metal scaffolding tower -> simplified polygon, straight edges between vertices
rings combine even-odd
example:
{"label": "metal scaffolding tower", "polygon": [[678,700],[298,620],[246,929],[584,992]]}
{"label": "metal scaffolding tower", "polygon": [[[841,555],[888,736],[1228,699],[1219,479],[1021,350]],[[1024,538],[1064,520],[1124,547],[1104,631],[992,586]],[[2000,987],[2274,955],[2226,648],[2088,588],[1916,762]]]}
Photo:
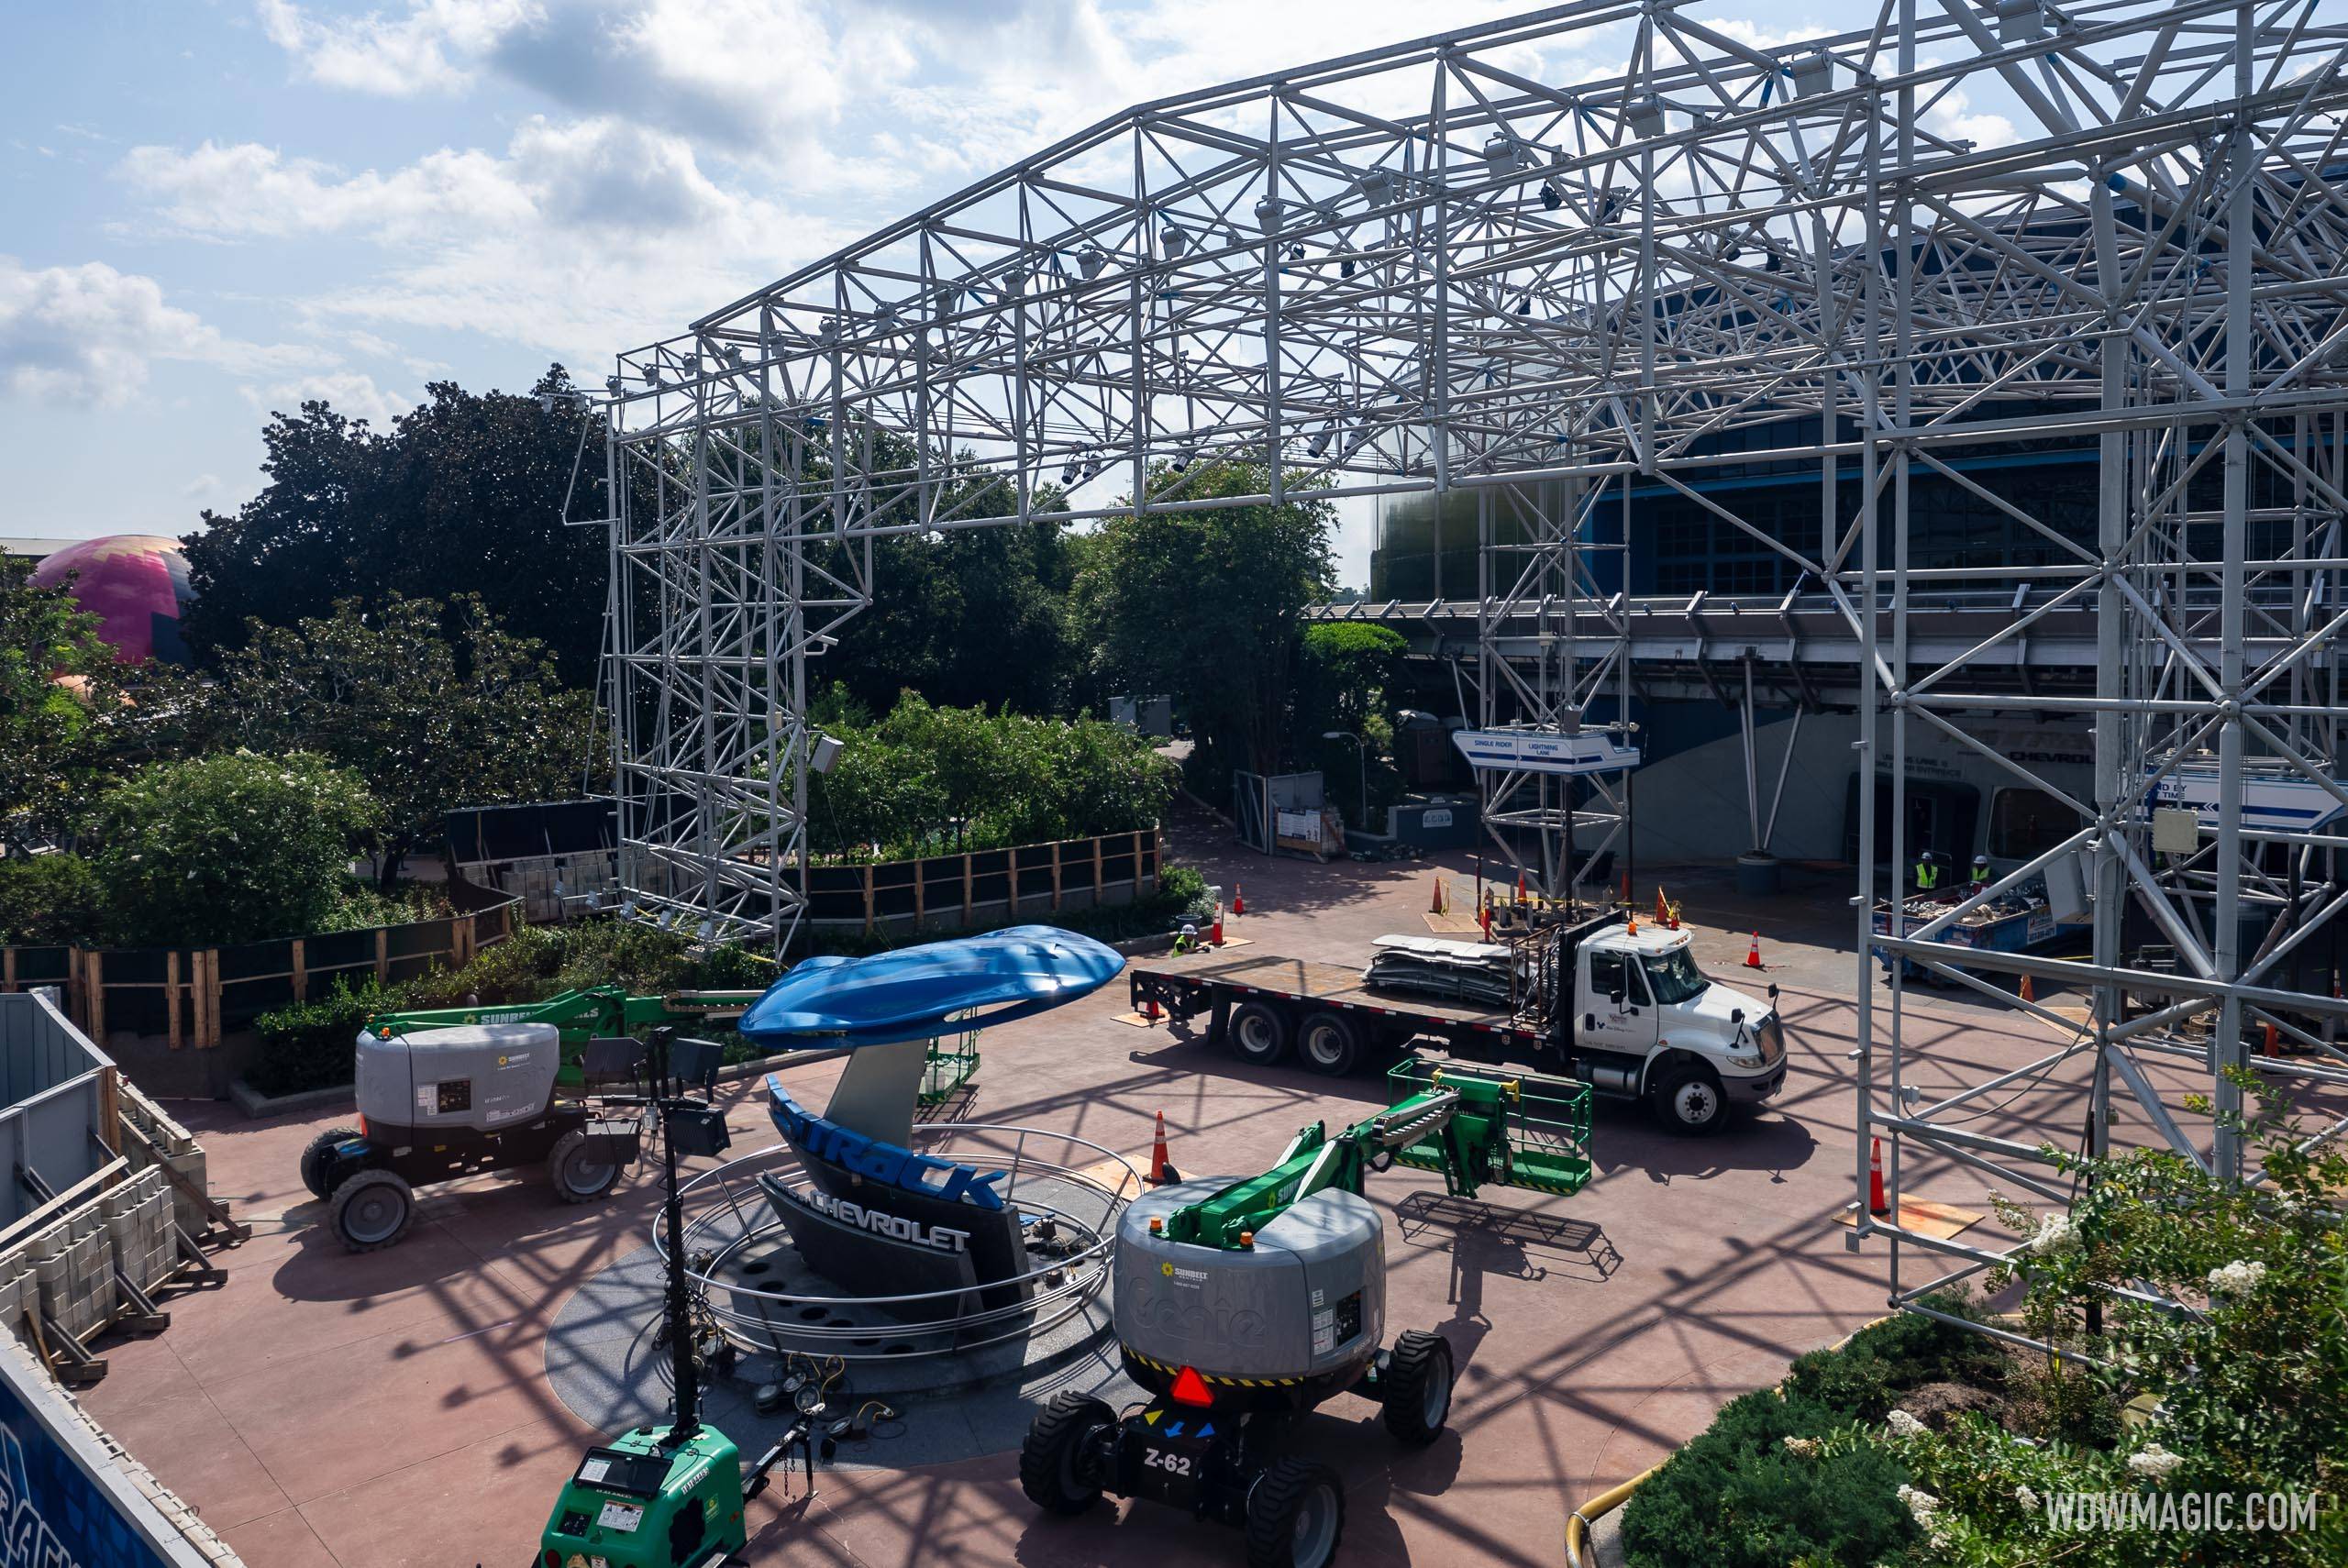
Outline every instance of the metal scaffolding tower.
{"label": "metal scaffolding tower", "polygon": [[[625,889],[638,915],[780,944],[799,919],[806,796],[808,660],[867,597],[873,539],[885,534],[1233,504],[1189,493],[1204,457],[1266,464],[1265,501],[1463,491],[1476,494],[1482,558],[1474,722],[1566,731],[1627,719],[1629,563],[1645,547],[1631,491],[1671,493],[1789,562],[1838,608],[1859,650],[1863,764],[1888,778],[1889,821],[1862,789],[1856,935],[1864,955],[1882,864],[1905,864],[1907,740],[1920,724],[1983,753],[2076,813],[2077,828],[1992,889],[2078,863],[2096,911],[2090,962],[1966,954],[1966,985],[2024,972],[2084,985],[2098,1000],[2092,1026],[2028,1073],[2078,1077],[2099,1110],[2124,1093],[2163,1135],[2231,1171],[2241,1151],[2222,1133],[2203,1150],[2146,1063],[2170,1062],[2219,1087],[2254,1023],[2308,1043],[2300,1072],[2348,1081],[2327,1024],[2343,1004],[2276,987],[2277,966],[2343,910],[2337,673],[2347,399],[2342,27],[2313,0],[1888,1],[1866,28],[1757,49],[1667,2],[1588,1],[1144,105],[1099,124],[635,353],[611,381],[610,465],[648,474],[658,504],[614,518],[614,689]],[[1902,1158],[1952,1161],[2059,1202],[2039,1151],[1962,1125],[2011,1076],[1988,1073],[1927,1104],[1905,1072],[1902,982],[1859,960],[1859,1191],[1875,1132]],[[1489,811],[1553,891],[1571,878],[1571,829],[1621,832],[1623,802],[1529,776],[1487,778]],[[1979,498],[2045,541],[2032,560],[1964,569],[1919,565],[1911,480],[1926,475]],[[1967,458],[2083,444],[2099,454],[2098,514],[2084,532],[1968,477]],[[1990,713],[2094,715],[2097,788],[2083,801],[1968,735],[1960,720]],[[2018,663],[2033,624],[2094,602],[2102,659],[2093,695],[2032,695],[1967,673]],[[1918,664],[1910,639],[1939,590],[2011,585],[2012,619],[1954,659]],[[1818,476],[1814,537],[1739,513],[1734,491],[1697,484],[1754,467]],[[1880,939],[1891,951],[1945,971],[1952,911]],[[1862,1219],[1861,1227],[1976,1271],[2000,1253]],[[2140,921],[2177,960],[2157,973],[2127,966]]]}

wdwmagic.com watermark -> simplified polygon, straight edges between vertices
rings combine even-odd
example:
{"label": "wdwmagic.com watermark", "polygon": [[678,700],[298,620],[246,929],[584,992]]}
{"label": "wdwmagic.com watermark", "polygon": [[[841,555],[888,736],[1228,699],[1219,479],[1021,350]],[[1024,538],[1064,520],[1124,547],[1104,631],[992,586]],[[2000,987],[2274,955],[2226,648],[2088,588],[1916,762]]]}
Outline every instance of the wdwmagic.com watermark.
{"label": "wdwmagic.com watermark", "polygon": [[2183,1533],[2311,1531],[2317,1525],[2320,1497],[2314,1494],[2284,1491],[2240,1493],[2145,1492],[2054,1493],[2044,1496],[2043,1505],[2051,1529],[2061,1533],[2143,1532]]}

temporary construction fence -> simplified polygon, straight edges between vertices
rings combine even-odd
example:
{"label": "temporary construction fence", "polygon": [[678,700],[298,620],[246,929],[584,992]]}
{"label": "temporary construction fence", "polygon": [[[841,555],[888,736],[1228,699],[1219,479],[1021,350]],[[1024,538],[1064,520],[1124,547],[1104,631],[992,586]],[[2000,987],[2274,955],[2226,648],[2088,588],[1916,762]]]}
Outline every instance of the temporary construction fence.
{"label": "temporary construction fence", "polygon": [[151,1294],[191,1270],[207,1270],[200,1236],[248,1234],[208,1193],[203,1151],[184,1130],[122,1077],[115,1063],[67,1021],[45,995],[0,995],[0,1326],[26,1339],[64,1379],[86,1382],[103,1375],[105,1364],[86,1348],[101,1332],[120,1324],[160,1330],[169,1321]]}
{"label": "temporary construction fence", "polygon": [[808,918],[820,927],[873,930],[889,925],[961,927],[996,920],[1133,901],[1156,891],[1162,851],[1160,832],[1153,829],[914,859],[838,866],[811,865],[807,874]]}
{"label": "temporary construction fence", "polygon": [[64,999],[71,1021],[94,1042],[120,1032],[167,1041],[171,1050],[212,1048],[259,1014],[327,992],[337,977],[390,982],[462,966],[481,949],[506,939],[519,922],[519,900],[509,897],[480,908],[428,921],[215,947],[126,949],[64,946],[0,946],[0,993],[54,986]]}

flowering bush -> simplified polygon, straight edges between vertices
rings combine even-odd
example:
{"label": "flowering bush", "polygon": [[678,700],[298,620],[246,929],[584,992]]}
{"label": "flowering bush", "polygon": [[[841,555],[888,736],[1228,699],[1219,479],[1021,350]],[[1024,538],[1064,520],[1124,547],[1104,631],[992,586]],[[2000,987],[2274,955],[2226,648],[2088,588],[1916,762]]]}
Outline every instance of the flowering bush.
{"label": "flowering bush", "polygon": [[[2024,1285],[2023,1318],[2035,1337],[2077,1353],[2063,1358],[2137,1417],[2110,1445],[2030,1441],[1974,1416],[1936,1433],[1896,1421],[1873,1443],[1904,1467],[1924,1496],[1935,1561],[1973,1568],[2010,1568],[2060,1560],[2067,1568],[2167,1568],[2176,1563],[2335,1565],[2348,1562],[2348,1243],[2333,1204],[2348,1186],[2348,1158],[2330,1150],[2302,1151],[2298,1130],[2270,1109],[2239,1128],[2254,1144],[2257,1185],[2229,1186],[2165,1149],[2073,1165],[2082,1180],[2071,1214],[2040,1220],[2001,1204],[2007,1221],[2030,1235],[2020,1262],[1998,1282]],[[2150,1513],[2126,1529],[2060,1529],[2048,1506],[2064,1495],[2149,1495]],[[2222,1505],[2242,1519],[2251,1497],[2314,1497],[2317,1519],[2311,1529],[2211,1529],[2203,1510]]]}

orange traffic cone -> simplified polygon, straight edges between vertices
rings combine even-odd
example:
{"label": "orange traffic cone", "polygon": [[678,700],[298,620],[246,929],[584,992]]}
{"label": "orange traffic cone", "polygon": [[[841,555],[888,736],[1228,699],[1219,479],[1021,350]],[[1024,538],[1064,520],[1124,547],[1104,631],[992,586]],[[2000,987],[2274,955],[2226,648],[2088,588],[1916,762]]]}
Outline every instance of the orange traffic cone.
{"label": "orange traffic cone", "polygon": [[2262,1054],[2271,1057],[2278,1055],[2278,1030],[2276,1024],[2272,1021],[2265,1021],[2263,1025],[2263,1036]]}
{"label": "orange traffic cone", "polygon": [[1159,1005],[1155,997],[1144,1000],[1142,1010],[1144,1018],[1149,1022],[1153,1024],[1159,1021],[1161,1016]]}
{"label": "orange traffic cone", "polygon": [[1524,873],[1520,870],[1515,888],[1515,902],[1522,904],[1527,901],[1527,886]]}
{"label": "orange traffic cone", "polygon": [[1492,911],[1489,889],[1479,911],[1479,922],[1484,939],[1489,942],[1491,936]]}
{"label": "orange traffic cone", "polygon": [[1871,1139],[1869,1212],[1877,1216],[1883,1216],[1889,1212],[1885,1191],[1880,1136]]}
{"label": "orange traffic cone", "polygon": [[1440,873],[1436,873],[1433,878],[1429,912],[1437,915],[1445,914],[1445,902],[1443,882]]}
{"label": "orange traffic cone", "polygon": [[1230,912],[1235,917],[1245,915],[1244,889],[1240,884],[1235,882],[1234,897]]}
{"label": "orange traffic cone", "polygon": [[1656,907],[1655,921],[1657,925],[1667,925],[1668,921],[1668,914],[1664,891],[1658,884],[1656,896]]}
{"label": "orange traffic cone", "polygon": [[1627,906],[1630,902],[1632,897],[1631,883],[1631,874],[1625,870],[1623,879],[1621,901]]}
{"label": "orange traffic cone", "polygon": [[1210,941],[1212,945],[1218,947],[1224,943],[1224,914],[1222,905],[1218,902],[1211,929]]}
{"label": "orange traffic cone", "polygon": [[1156,1112],[1156,1128],[1147,1182],[1150,1186],[1160,1186],[1180,1180],[1179,1175],[1171,1165],[1168,1156],[1168,1141],[1163,1111]]}
{"label": "orange traffic cone", "polygon": [[1744,962],[1744,966],[1757,970],[1765,968],[1760,954],[1758,944],[1758,934],[1756,929],[1753,933],[1747,957]]}
{"label": "orange traffic cone", "polygon": [[2025,1002],[2034,1003],[2035,999],[2033,980],[2031,975],[2024,973],[2021,977],[2018,992],[2019,999]]}

